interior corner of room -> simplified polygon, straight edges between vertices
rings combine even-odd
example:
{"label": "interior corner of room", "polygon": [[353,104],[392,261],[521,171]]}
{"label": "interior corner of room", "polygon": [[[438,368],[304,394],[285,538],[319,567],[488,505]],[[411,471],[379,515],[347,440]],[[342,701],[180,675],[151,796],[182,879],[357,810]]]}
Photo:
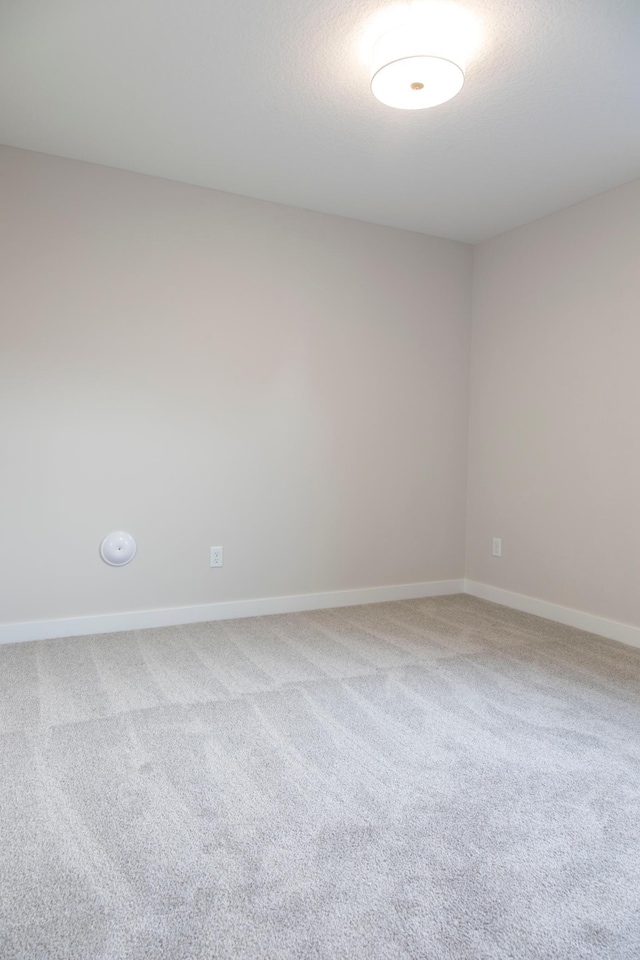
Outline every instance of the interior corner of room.
{"label": "interior corner of room", "polygon": [[640,430],[640,0],[357,0],[192,0],[0,0],[0,960],[637,960],[640,956]]}
{"label": "interior corner of room", "polygon": [[[465,590],[634,644],[640,625],[637,408],[640,181],[635,181],[474,245],[241,197],[4,146],[0,150],[3,205],[2,436],[3,523],[1,637],[7,642]],[[102,563],[97,546],[110,529],[130,530],[139,545],[134,563],[120,569]],[[224,566],[210,569],[210,544],[224,544]]]}

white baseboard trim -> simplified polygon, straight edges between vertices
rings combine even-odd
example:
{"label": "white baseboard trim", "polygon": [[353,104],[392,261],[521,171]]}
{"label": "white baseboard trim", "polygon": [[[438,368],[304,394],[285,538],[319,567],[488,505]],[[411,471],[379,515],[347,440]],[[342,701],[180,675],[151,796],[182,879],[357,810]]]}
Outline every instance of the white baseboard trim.
{"label": "white baseboard trim", "polygon": [[223,602],[191,606],[108,614],[53,620],[0,624],[0,644],[127,631],[166,626],[349,606],[389,601],[466,593],[499,604],[589,632],[636,647],[640,647],[640,628],[471,580],[456,579],[287,596]]}
{"label": "white baseboard trim", "polygon": [[640,628],[604,618],[552,603],[509,591],[471,580],[465,580],[465,593],[499,604],[592,633],[636,647],[640,647]]}
{"label": "white baseboard trim", "polygon": [[299,595],[224,602],[192,606],[88,616],[74,618],[4,624],[0,624],[0,644],[125,631],[209,621],[313,610],[398,600],[431,597],[465,592],[465,581],[461,579],[395,585]]}

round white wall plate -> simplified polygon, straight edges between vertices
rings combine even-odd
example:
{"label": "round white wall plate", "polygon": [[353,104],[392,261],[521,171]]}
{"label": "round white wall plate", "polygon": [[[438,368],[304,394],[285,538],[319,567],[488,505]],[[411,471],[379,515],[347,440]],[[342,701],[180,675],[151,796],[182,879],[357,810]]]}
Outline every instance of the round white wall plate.
{"label": "round white wall plate", "polygon": [[128,564],[135,556],[137,548],[135,539],[129,534],[123,531],[115,531],[106,536],[101,543],[100,548],[100,554],[105,563],[114,566],[120,566]]}

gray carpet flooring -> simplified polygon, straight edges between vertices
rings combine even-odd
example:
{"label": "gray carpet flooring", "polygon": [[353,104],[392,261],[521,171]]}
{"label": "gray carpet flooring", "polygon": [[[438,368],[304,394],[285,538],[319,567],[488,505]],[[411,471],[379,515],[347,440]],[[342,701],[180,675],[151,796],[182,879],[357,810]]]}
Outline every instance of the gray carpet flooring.
{"label": "gray carpet flooring", "polygon": [[0,647],[0,957],[4,960],[384,960],[636,960],[640,957],[640,651],[466,596],[458,596]]}

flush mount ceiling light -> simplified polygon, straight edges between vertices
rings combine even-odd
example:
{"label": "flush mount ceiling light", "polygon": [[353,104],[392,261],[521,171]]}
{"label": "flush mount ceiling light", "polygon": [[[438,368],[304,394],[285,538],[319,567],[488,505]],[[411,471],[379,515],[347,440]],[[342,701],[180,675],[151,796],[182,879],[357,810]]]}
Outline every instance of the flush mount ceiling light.
{"label": "flush mount ceiling light", "polygon": [[409,110],[431,107],[444,103],[458,94],[463,87],[468,57],[478,38],[477,23],[468,11],[452,3],[432,1],[393,8],[395,23],[386,25],[387,29],[370,46],[371,89],[376,99],[389,106]]}
{"label": "flush mount ceiling light", "polygon": [[384,65],[377,70],[371,81],[371,89],[376,98],[384,104],[401,109],[419,109],[436,106],[453,98],[462,88],[464,81],[464,72],[459,65],[447,59],[431,56],[412,56],[393,61]]}

